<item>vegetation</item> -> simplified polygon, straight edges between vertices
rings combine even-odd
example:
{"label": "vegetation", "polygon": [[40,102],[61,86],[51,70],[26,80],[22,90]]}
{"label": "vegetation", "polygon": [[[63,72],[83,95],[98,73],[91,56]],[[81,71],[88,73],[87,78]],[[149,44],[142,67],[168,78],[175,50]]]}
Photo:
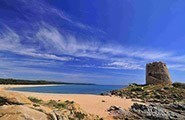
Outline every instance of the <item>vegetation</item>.
{"label": "vegetation", "polygon": [[40,103],[44,102],[40,99],[38,99],[34,97],[28,97],[28,99],[34,103],[42,104]]}
{"label": "vegetation", "polygon": [[51,81],[39,80],[33,81],[35,80],[22,80],[9,78],[5,79],[4,78],[0,78],[0,84],[13,84],[18,85],[16,84],[23,85],[39,85],[54,84],[68,84],[83,85],[93,85],[95,84],[87,83],[73,83],[59,82]]}
{"label": "vegetation", "polygon": [[7,100],[5,98],[1,97],[0,98],[0,106],[4,105],[5,103],[6,105]]}
{"label": "vegetation", "polygon": [[75,112],[75,117],[80,119],[84,119],[86,117],[84,116],[88,116],[86,114],[79,112]]}
{"label": "vegetation", "polygon": [[66,103],[64,102],[58,102],[54,100],[51,100],[48,102],[44,104],[50,107],[61,109],[62,108],[66,108]]}
{"label": "vegetation", "polygon": [[111,94],[114,95],[118,96],[123,97],[134,99],[140,99],[144,102],[150,102],[165,103],[165,104],[177,102],[181,102],[185,103],[185,99],[184,101],[185,95],[185,89],[181,89],[184,88],[184,84],[180,83],[175,83],[172,85],[137,85],[133,84],[128,86],[128,87],[123,89],[111,91]]}
{"label": "vegetation", "polygon": [[26,84],[30,85],[45,84],[63,84],[60,82],[47,81],[41,80],[34,81],[28,80],[23,80],[13,79],[9,78],[11,79],[6,79],[0,78],[0,84],[19,84],[28,85]]}
{"label": "vegetation", "polygon": [[185,83],[181,83],[177,82],[172,84],[174,85],[173,86],[177,88],[180,88],[185,89]]}
{"label": "vegetation", "polygon": [[[96,120],[104,120],[98,116],[95,116],[87,113],[82,110],[78,104],[77,104],[73,101],[65,100],[67,101],[58,101],[54,100],[44,101],[34,97],[28,97],[34,104],[33,103],[33,108],[31,108],[41,112],[45,112],[45,111],[41,109],[41,106],[49,107],[50,109],[54,110],[56,117],[61,119],[78,120],[85,120],[89,119]],[[53,120],[53,116],[50,114],[48,114],[48,117],[52,120]]]}

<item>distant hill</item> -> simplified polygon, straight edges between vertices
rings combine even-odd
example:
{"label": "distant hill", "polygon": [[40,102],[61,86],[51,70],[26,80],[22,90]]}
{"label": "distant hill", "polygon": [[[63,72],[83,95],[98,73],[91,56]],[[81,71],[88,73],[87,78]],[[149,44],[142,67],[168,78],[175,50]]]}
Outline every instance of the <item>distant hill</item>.
{"label": "distant hill", "polygon": [[6,78],[7,79],[3,78],[0,78],[0,84],[6,84],[21,85],[39,85],[54,84],[67,84],[82,85],[94,85],[96,84],[86,83],[74,83],[60,82],[53,81],[39,80],[22,80],[18,79]]}

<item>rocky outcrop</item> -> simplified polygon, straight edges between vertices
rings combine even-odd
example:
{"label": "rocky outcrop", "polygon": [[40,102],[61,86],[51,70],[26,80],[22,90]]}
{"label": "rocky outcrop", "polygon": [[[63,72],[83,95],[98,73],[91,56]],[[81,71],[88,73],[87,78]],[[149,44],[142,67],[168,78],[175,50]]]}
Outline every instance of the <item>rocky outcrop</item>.
{"label": "rocky outcrop", "polygon": [[112,106],[106,111],[108,111],[110,116],[114,119],[119,120],[132,120],[139,119],[139,117],[131,112],[121,108],[121,107],[116,106]]}
{"label": "rocky outcrop", "polygon": [[45,114],[39,111],[35,110],[23,105],[2,105],[4,106],[0,106],[0,120],[47,120],[48,118],[49,117]]}
{"label": "rocky outcrop", "polygon": [[98,116],[86,113],[85,111],[80,108],[79,104],[76,103],[71,101],[58,102],[58,101],[51,100],[51,101],[45,103],[39,104],[42,105],[47,106],[51,108],[53,110],[50,112],[46,114],[48,114],[53,117],[51,118],[54,120],[100,120],[102,119]]}
{"label": "rocky outcrop", "polygon": [[181,120],[185,119],[185,116],[180,114],[181,113],[174,112],[170,110],[166,109],[165,109],[162,107],[152,104],[148,105],[148,106],[146,105],[135,103],[131,106],[131,112],[135,113],[136,114],[142,119],[158,120]]}
{"label": "rocky outcrop", "polygon": [[164,108],[172,111],[180,114],[184,116],[185,116],[185,103],[170,103],[172,104],[162,105]]}
{"label": "rocky outcrop", "polygon": [[11,92],[5,91],[1,90],[3,91],[0,91],[0,105],[4,105],[4,104],[8,105],[9,103],[9,105],[13,104],[22,105],[27,104],[31,104],[31,101],[25,96],[21,94],[15,92]]}
{"label": "rocky outcrop", "polygon": [[120,107],[115,106],[111,106],[107,111],[108,111],[110,116],[111,116],[115,119],[124,119],[126,115],[126,110],[125,110]]}
{"label": "rocky outcrop", "polygon": [[129,111],[125,110],[120,107],[116,106],[112,106],[108,109],[109,115],[113,117],[113,119],[122,120],[156,120],[183,120],[185,119],[184,110],[184,104],[168,104],[164,105],[158,104],[153,104],[153,103],[148,105],[144,104],[142,104],[134,103],[131,107]]}
{"label": "rocky outcrop", "polygon": [[161,62],[152,62],[154,63],[150,63],[146,65],[146,84],[172,84],[169,72],[165,63]]}
{"label": "rocky outcrop", "polygon": [[159,85],[161,84],[155,85],[136,85],[133,84],[125,88],[118,90],[114,90],[109,93],[109,94],[113,95],[127,98],[132,99],[136,101],[145,102],[159,103],[163,104],[167,104],[176,102],[180,102],[185,103],[185,99],[182,98],[185,98],[185,89],[179,88],[179,86],[167,85]]}
{"label": "rocky outcrop", "polygon": [[32,97],[28,97],[28,98],[21,94],[15,92],[11,92],[2,90],[0,90],[0,120],[103,120],[99,116],[90,114],[87,113],[80,108],[79,104],[76,103],[72,101],[54,101],[56,100],[45,101]]}

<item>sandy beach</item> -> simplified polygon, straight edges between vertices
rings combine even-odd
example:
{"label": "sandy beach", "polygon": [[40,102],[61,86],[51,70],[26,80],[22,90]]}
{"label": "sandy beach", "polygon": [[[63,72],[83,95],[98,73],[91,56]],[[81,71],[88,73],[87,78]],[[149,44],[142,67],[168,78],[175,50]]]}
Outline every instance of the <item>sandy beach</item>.
{"label": "sandy beach", "polygon": [[[96,95],[86,94],[58,94],[44,93],[26,92],[18,92],[21,93],[28,97],[30,96],[38,98],[46,101],[49,100],[59,100],[63,101],[67,100],[74,101],[80,105],[82,109],[89,113],[93,114],[98,115],[105,118],[109,118],[109,113],[108,115],[107,109],[111,106],[118,106],[127,110],[128,110],[133,103],[130,99],[125,99],[117,97],[111,96],[113,97],[107,96]],[[43,85],[0,85],[0,90],[4,90],[12,92],[16,92],[18,91],[6,90],[10,88],[21,87],[28,87],[39,86],[43,86]],[[48,86],[49,85],[45,85],[44,86]],[[105,102],[102,102],[103,101]]]}

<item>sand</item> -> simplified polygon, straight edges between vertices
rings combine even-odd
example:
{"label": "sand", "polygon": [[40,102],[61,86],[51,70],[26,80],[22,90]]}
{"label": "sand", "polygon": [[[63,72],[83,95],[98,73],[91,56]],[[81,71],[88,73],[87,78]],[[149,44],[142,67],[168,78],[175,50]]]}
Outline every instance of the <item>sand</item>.
{"label": "sand", "polygon": [[[101,116],[101,117],[108,118],[109,114],[108,115],[107,109],[111,106],[118,106],[123,108],[124,109],[128,110],[131,106],[133,103],[134,102],[130,100],[132,99],[127,99],[121,98],[114,96],[110,97],[112,96],[90,95],[92,94],[58,94],[44,93],[26,92],[19,92],[17,93],[21,93],[28,97],[30,96],[38,98],[46,101],[49,100],[61,100],[63,101],[67,100],[74,101],[80,105],[82,109],[88,113],[89,113]],[[40,86],[44,86],[42,85],[0,85],[0,90],[4,90],[8,88],[19,87],[27,87]],[[48,85],[43,85],[46,86]],[[13,91],[16,92],[18,91]],[[104,101],[106,102],[101,102]]]}

